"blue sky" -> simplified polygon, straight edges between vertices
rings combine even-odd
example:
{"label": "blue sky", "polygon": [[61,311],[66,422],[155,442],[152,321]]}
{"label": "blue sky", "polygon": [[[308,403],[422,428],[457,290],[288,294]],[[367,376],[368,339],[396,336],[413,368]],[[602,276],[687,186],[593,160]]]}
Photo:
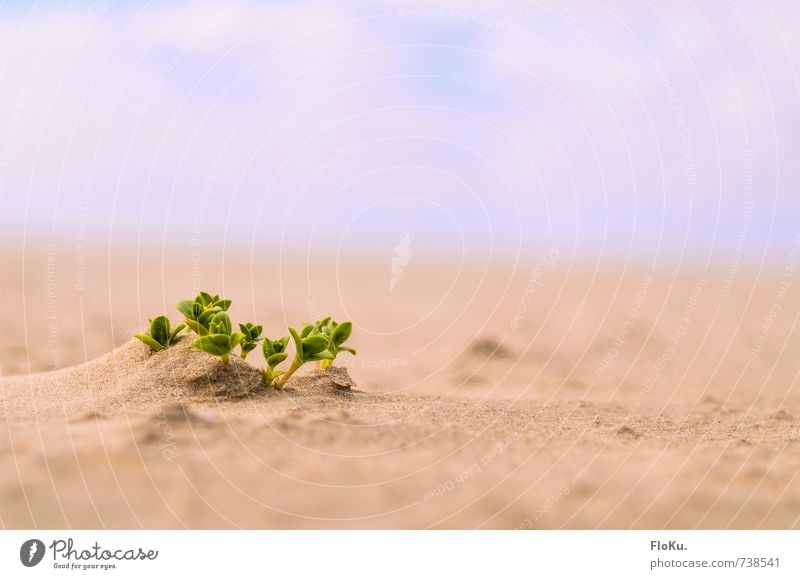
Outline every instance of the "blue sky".
{"label": "blue sky", "polygon": [[92,240],[160,240],[186,247],[199,234],[205,244],[238,243],[356,251],[365,248],[390,248],[405,234],[414,238],[417,251],[438,254],[539,255],[546,244],[576,256],[627,258],[691,257],[694,261],[727,263],[742,247],[747,259],[782,262],[800,228],[800,95],[797,26],[800,8],[791,1],[718,5],[574,2],[565,6],[549,2],[324,2],[142,3],[100,1],[86,5],[51,3],[0,5],[0,226],[5,235],[72,238],[84,230]]}

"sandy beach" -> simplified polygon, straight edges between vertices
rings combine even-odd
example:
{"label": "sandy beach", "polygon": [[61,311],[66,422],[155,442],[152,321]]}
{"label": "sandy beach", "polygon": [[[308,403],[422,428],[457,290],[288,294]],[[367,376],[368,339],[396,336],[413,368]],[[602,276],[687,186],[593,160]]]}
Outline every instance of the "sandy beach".
{"label": "sandy beach", "polygon": [[[648,267],[576,264],[551,249],[507,264],[416,259],[394,283],[388,256],[367,254],[347,261],[334,256],[274,254],[257,260],[246,250],[196,254],[191,251],[117,248],[86,254],[67,244],[25,248],[9,243],[0,258],[3,269],[0,350],[0,524],[4,528],[612,528],[796,528],[800,526],[800,441],[798,378],[800,293],[792,282],[794,261],[766,272],[744,266],[707,271],[694,265]],[[156,355],[130,337],[161,312],[180,319],[173,305],[199,289],[219,292],[234,300],[233,318],[263,324],[268,334],[278,334],[286,325],[327,315],[352,320],[357,358],[339,358],[357,386],[343,391],[315,369],[292,380],[284,391],[267,391],[259,386],[260,353],[220,371],[217,360],[190,347],[188,338]]]}

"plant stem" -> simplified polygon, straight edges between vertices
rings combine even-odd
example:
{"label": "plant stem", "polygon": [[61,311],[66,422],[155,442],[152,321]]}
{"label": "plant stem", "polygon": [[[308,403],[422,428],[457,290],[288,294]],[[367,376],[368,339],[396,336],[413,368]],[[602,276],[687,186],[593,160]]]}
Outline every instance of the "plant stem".
{"label": "plant stem", "polygon": [[220,357],[222,363],[224,364],[228,364],[229,362],[229,354],[225,354]]}
{"label": "plant stem", "polygon": [[282,387],[288,380],[292,375],[295,372],[302,366],[302,362],[296,357],[295,357],[289,369],[285,373],[281,375],[278,382],[278,386]]}

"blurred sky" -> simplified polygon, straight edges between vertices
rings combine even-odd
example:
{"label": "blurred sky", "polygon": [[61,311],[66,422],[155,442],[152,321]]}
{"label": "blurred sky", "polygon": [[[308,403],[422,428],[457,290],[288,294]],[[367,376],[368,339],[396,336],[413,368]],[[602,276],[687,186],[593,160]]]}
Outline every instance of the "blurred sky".
{"label": "blurred sky", "polygon": [[416,254],[538,256],[549,245],[568,255],[622,259],[690,258],[701,263],[785,261],[800,227],[800,5],[795,0],[744,2],[540,2],[508,1],[170,2],[144,3],[101,0],[88,3],[0,3],[0,227],[4,237],[139,241],[181,245],[249,244],[335,251],[390,250],[408,235]]}

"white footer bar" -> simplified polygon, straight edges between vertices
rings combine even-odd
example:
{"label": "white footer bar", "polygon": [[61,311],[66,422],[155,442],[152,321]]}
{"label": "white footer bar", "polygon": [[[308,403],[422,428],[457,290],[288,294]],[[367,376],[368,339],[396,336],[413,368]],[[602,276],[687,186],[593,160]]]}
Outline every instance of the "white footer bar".
{"label": "white footer bar", "polygon": [[623,578],[628,577],[760,577],[769,578],[800,577],[800,532],[792,531],[341,531],[0,531],[0,577],[159,577],[174,573],[197,572],[199,577],[258,573],[257,577],[305,577],[315,575],[326,579],[452,577],[545,577],[574,576]]}

